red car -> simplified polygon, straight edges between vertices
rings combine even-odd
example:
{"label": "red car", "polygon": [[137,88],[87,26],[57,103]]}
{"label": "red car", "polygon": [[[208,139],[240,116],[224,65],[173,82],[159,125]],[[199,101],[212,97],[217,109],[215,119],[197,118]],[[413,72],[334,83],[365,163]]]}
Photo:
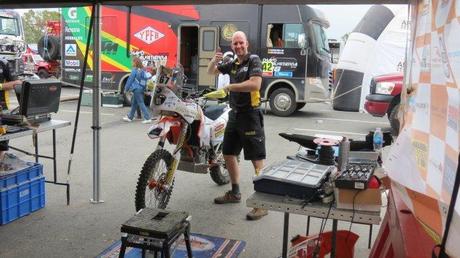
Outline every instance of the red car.
{"label": "red car", "polygon": [[40,55],[31,53],[25,53],[24,55],[23,53],[23,58],[25,66],[25,70],[37,74],[41,79],[49,78],[50,76],[54,76],[59,79],[60,71],[59,72],[60,67],[59,62],[57,61],[52,60],[48,61],[43,60],[43,59]]}
{"label": "red car", "polygon": [[403,85],[403,73],[395,73],[393,74],[389,74],[377,76],[372,79],[370,87],[370,94],[366,96],[366,100],[364,106],[365,110],[370,114],[374,116],[381,117],[387,115],[391,126],[393,135],[397,136],[399,132],[399,122],[397,118],[397,114],[399,107],[400,101],[400,97]]}

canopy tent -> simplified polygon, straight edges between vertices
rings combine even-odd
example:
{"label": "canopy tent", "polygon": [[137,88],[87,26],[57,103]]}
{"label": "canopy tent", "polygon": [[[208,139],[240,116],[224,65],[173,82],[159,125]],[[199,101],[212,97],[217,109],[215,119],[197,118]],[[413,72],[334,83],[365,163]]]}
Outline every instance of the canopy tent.
{"label": "canopy tent", "polygon": [[[161,5],[194,4],[222,4],[222,1],[208,0],[152,0],[148,1],[144,0],[124,0],[126,1],[119,0],[82,0],[78,1],[56,0],[54,1],[50,0],[38,1],[28,0],[18,2],[13,0],[4,0],[0,3],[0,7],[5,8],[35,8],[58,7],[68,7],[85,6],[94,4],[109,5]],[[313,0],[309,1],[291,0],[233,0],[231,4],[339,4],[343,5],[356,4],[408,4],[410,1],[400,0],[325,0]]]}
{"label": "canopy tent", "polygon": [[[407,56],[406,82],[405,89],[409,92],[403,96],[407,99],[403,106],[405,113],[403,126],[405,126],[392,151],[393,160],[389,160],[386,168],[395,184],[396,189],[405,196],[405,202],[419,220],[439,237],[444,236],[443,243],[447,242],[447,252],[456,255],[459,247],[454,245],[460,240],[460,203],[455,201],[457,197],[460,178],[458,168],[460,129],[459,123],[460,109],[459,91],[460,85],[460,36],[460,5],[453,0],[428,2],[420,0],[411,0],[412,28],[412,38]],[[218,4],[222,2],[207,0],[158,1],[154,0],[146,1],[98,1],[83,0],[78,3],[62,0],[46,1],[37,1],[24,0],[20,3],[10,0],[3,0],[0,4],[0,8],[64,7],[90,5],[94,5],[96,10],[102,5],[155,5],[178,4]],[[353,0],[299,1],[292,0],[274,1],[269,0],[253,1],[244,1],[236,0],[232,3],[253,4],[408,4],[408,1],[374,1],[370,0],[362,1]],[[99,133],[98,114],[99,94],[93,94],[93,130]],[[99,146],[95,144],[94,176],[99,175],[98,158]],[[447,233],[443,231],[450,225],[453,225]],[[96,143],[99,134],[94,133]],[[95,37],[97,47],[99,38]],[[430,215],[435,214],[435,218],[426,215]],[[99,197],[97,192],[96,202]],[[93,55],[96,59],[99,55]]]}

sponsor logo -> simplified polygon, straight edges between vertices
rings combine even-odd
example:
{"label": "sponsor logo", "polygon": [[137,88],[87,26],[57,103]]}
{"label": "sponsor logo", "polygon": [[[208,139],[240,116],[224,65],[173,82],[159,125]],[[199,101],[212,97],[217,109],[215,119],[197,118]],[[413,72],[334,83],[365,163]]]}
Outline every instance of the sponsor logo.
{"label": "sponsor logo", "polygon": [[57,86],[51,86],[48,88],[50,92],[54,92],[57,91]]}
{"label": "sponsor logo", "polygon": [[104,53],[115,54],[117,52],[118,48],[118,44],[110,41],[102,41],[101,44],[101,51]]}
{"label": "sponsor logo", "polygon": [[72,19],[77,19],[77,8],[73,7],[75,8],[69,8],[67,13],[69,18]]}
{"label": "sponsor logo", "polygon": [[81,78],[77,75],[71,74],[70,74],[66,77],[70,80],[77,80]]}
{"label": "sponsor logo", "polygon": [[268,49],[267,52],[269,54],[280,55],[284,55],[284,49]]}
{"label": "sponsor logo", "polygon": [[65,36],[65,40],[83,40],[83,37],[79,36]]}
{"label": "sponsor logo", "polygon": [[165,35],[157,30],[149,26],[134,34],[135,37],[139,39],[148,44],[150,44],[164,37]]}
{"label": "sponsor logo", "polygon": [[75,28],[65,27],[65,32],[75,33],[79,33],[80,32],[80,28]]}
{"label": "sponsor logo", "polygon": [[70,67],[79,67],[80,65],[80,60],[65,60],[65,66]]}
{"label": "sponsor logo", "polygon": [[65,55],[68,56],[77,56],[77,53],[76,44],[65,44]]}
{"label": "sponsor logo", "polygon": [[76,72],[80,73],[81,71],[81,69],[77,68],[65,68],[64,71],[67,72]]}
{"label": "sponsor logo", "polygon": [[280,72],[275,72],[274,76],[277,77],[292,77],[293,75],[293,73],[289,71],[278,71]]}
{"label": "sponsor logo", "polygon": [[231,41],[231,39],[234,33],[238,30],[235,24],[230,23],[223,26],[222,31],[221,35],[223,39],[227,41]]}

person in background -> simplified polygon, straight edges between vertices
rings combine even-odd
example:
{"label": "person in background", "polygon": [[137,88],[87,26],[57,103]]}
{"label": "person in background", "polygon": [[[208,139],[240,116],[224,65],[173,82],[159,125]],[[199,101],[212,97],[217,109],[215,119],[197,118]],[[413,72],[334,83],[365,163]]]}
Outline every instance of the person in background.
{"label": "person in background", "polygon": [[[259,56],[248,53],[249,44],[245,33],[239,30],[233,34],[231,45],[233,51],[237,57],[231,62],[218,64],[224,58],[221,52],[217,51],[209,64],[207,70],[209,74],[217,75],[221,73],[230,75],[230,84],[220,89],[229,94],[230,107],[233,109],[229,112],[229,119],[224,133],[223,152],[226,166],[229,172],[230,178],[232,185],[232,189],[221,196],[214,199],[215,204],[237,203],[241,201],[241,194],[239,188],[240,172],[237,157],[243,148],[245,160],[251,160],[257,176],[263,167],[266,155],[265,148],[265,138],[262,113],[259,108],[260,104],[260,90],[262,82],[262,64]],[[249,220],[256,220],[268,214],[266,209],[253,208],[245,217]]]}
{"label": "person in background", "polygon": [[137,108],[139,106],[144,117],[143,123],[152,123],[150,112],[146,106],[144,100],[144,93],[146,89],[147,80],[149,79],[149,73],[145,71],[143,66],[142,61],[139,57],[134,57],[132,63],[133,67],[130,75],[126,83],[125,88],[125,93],[132,91],[133,95],[131,103],[131,109],[127,116],[123,117],[123,121],[132,122]]}
{"label": "person in background", "polygon": [[[22,84],[22,80],[17,80],[13,81],[1,83],[0,84],[0,101],[1,111],[7,111],[8,109],[8,104],[9,106],[8,99],[10,99],[6,96],[8,93],[8,91],[14,89],[17,85],[21,85]],[[0,141],[0,162],[4,160],[5,153],[8,151],[9,147],[9,141],[7,140],[5,141]]]}
{"label": "person in background", "polygon": [[[153,60],[152,62],[146,69],[148,80],[147,79],[146,89],[144,93],[144,102],[147,108],[149,108],[150,104],[152,98],[153,90],[156,84],[156,68],[155,63]],[[140,107],[138,106],[136,110],[136,114],[137,119],[142,119]],[[152,120],[155,120],[157,118],[152,117]]]}

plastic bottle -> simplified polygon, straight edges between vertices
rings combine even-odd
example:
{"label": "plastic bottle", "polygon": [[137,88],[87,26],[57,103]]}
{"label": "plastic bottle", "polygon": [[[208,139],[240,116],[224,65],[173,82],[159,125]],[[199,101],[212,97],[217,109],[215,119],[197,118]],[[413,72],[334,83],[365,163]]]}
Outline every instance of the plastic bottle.
{"label": "plastic bottle", "polygon": [[380,151],[382,149],[383,145],[383,134],[381,130],[381,128],[376,128],[376,129],[373,136],[373,147],[374,151]]}

